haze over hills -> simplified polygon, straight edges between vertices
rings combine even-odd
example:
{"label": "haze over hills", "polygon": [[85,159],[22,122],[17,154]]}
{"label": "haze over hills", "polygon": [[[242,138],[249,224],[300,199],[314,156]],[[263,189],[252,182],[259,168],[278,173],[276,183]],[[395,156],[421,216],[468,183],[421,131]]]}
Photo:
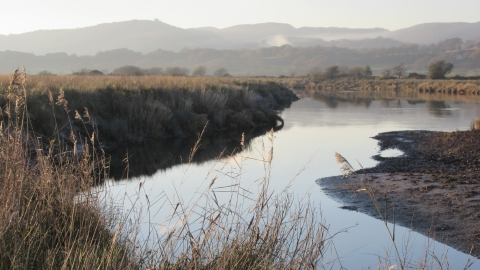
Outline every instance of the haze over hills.
{"label": "haze over hills", "polygon": [[428,44],[449,38],[480,39],[480,23],[432,23],[418,25],[394,31],[381,28],[359,29],[328,27],[306,27],[296,28],[288,24],[278,23],[266,23],[246,25],[238,25],[221,29],[210,27],[184,29],[167,24],[160,21],[133,20],[129,21],[101,24],[84,28],[57,30],[40,30],[22,34],[6,35],[0,35],[0,51],[8,50],[33,53],[39,55],[63,52],[68,54],[87,55],[94,55],[99,52],[124,48],[143,53],[148,53],[157,50],[168,50],[177,52],[184,48],[241,49],[257,49],[262,47],[277,46],[288,44],[294,46],[333,46],[358,49],[367,48],[376,48],[398,46],[404,43]]}
{"label": "haze over hills", "polygon": [[6,35],[0,35],[0,51],[8,50],[32,53],[39,55],[63,52],[68,54],[85,55],[94,55],[99,52],[124,48],[138,52],[147,53],[157,50],[168,50],[177,52],[184,48],[241,49],[255,49],[271,46],[280,46],[286,44],[294,46],[334,46],[359,49],[364,48],[374,48],[398,46],[403,43],[427,44],[450,38],[459,37],[463,39],[480,39],[480,23],[434,23],[418,25],[395,31],[379,28],[363,29],[312,27],[306,27],[296,28],[288,24],[276,23],[267,23],[247,25],[239,25],[221,29],[210,27],[183,29],[158,21],[134,20],[128,21],[102,24],[85,28],[56,30],[40,30],[22,34]]}
{"label": "haze over hills", "polygon": [[8,50],[41,54],[64,52],[69,54],[86,55],[93,55],[100,51],[104,51],[124,48],[144,53],[148,53],[160,49],[164,50],[179,51],[183,48],[241,49],[245,48],[254,49],[266,46],[277,46],[288,44],[296,38],[308,38],[312,41],[307,45],[320,45],[324,40],[341,39],[357,39],[375,37],[389,32],[388,30],[377,28],[369,29],[323,28],[304,27],[298,29],[288,24],[274,23],[266,23],[250,25],[241,25],[220,29],[211,27],[184,29],[169,25],[160,21],[133,20],[128,21],[102,24],[85,28],[56,30],[43,30],[13,35],[0,35],[0,51]]}
{"label": "haze over hills", "polygon": [[421,24],[390,32],[384,36],[400,41],[408,43],[425,44],[436,43],[443,40],[451,38],[460,38],[464,40],[480,40],[480,22],[474,23],[468,23],[461,22],[457,23],[429,23]]}
{"label": "haze over hills", "polygon": [[270,23],[247,25],[239,25],[222,29],[211,27],[184,29],[169,25],[159,21],[133,21],[102,24],[86,28],[59,30],[42,30],[16,35],[0,36],[0,73],[9,73],[16,67],[25,64],[31,73],[47,70],[56,73],[69,73],[85,68],[111,71],[116,68],[125,65],[135,65],[142,68],[178,66],[193,69],[202,64],[211,72],[218,68],[224,67],[233,75],[264,75],[275,76],[295,73],[299,75],[306,74],[313,68],[324,68],[330,65],[361,66],[370,65],[376,72],[403,63],[412,71],[424,71],[429,63],[438,60],[447,60],[455,64],[457,71],[466,72],[480,68],[480,23],[429,23],[394,31],[379,28],[363,29],[308,27],[296,28],[288,24]]}
{"label": "haze over hills", "polygon": [[166,69],[170,67],[186,68],[191,71],[200,66],[205,66],[208,75],[220,68],[226,68],[231,75],[238,76],[255,76],[304,75],[335,65],[342,67],[364,67],[369,64],[375,75],[379,75],[382,71],[403,63],[409,72],[418,72],[425,73],[429,64],[439,60],[444,60],[454,64],[454,74],[468,75],[477,74],[480,70],[480,44],[476,42],[464,42],[460,39],[455,38],[426,46],[421,46],[414,44],[406,44],[389,48],[367,49],[360,50],[328,46],[294,47],[290,45],[276,46],[254,49],[219,50],[213,49],[184,49],[179,52],[157,50],[146,54],[125,49],[118,49],[98,53],[93,56],[81,56],[58,53],[42,55],[10,51],[0,52],[0,73],[11,73],[13,69],[24,64],[30,74],[36,74],[44,70],[57,74],[69,74],[82,69],[99,70],[108,73],[121,66],[132,65],[146,69],[154,67]]}

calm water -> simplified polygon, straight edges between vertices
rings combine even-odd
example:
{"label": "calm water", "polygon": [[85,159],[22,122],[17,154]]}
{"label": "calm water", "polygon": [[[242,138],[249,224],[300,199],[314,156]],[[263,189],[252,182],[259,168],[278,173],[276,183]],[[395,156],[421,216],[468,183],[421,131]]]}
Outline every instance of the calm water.
{"label": "calm water", "polygon": [[[286,127],[274,134],[271,180],[271,187],[276,190],[281,190],[288,186],[298,197],[309,195],[320,208],[330,233],[342,232],[334,237],[334,248],[329,248],[324,258],[325,263],[340,259],[342,266],[348,269],[377,268],[379,257],[385,257],[392,246],[388,239],[388,234],[382,222],[361,213],[340,209],[341,203],[333,200],[325,195],[315,181],[320,178],[339,174],[339,165],[335,163],[334,152],[340,153],[352,163],[368,167],[377,164],[370,157],[379,153],[377,142],[370,138],[381,132],[400,130],[427,130],[448,131],[468,129],[472,120],[480,117],[480,103],[473,98],[449,97],[446,101],[439,97],[391,96],[383,100],[381,96],[360,96],[354,93],[344,93],[335,94],[317,94],[294,103],[292,107],[282,112]],[[116,183],[111,190],[126,209],[132,208],[136,214],[150,206],[141,229],[145,231],[152,226],[161,234],[172,226],[165,223],[165,218],[172,209],[164,205],[180,200],[187,204],[196,200],[199,193],[208,187],[213,174],[218,172],[241,173],[241,183],[244,188],[255,191],[258,185],[258,180],[264,176],[264,164],[258,161],[264,154],[263,145],[268,149],[270,143],[265,135],[253,140],[248,149],[238,155],[251,158],[243,162],[241,172],[237,164],[240,158],[206,162],[200,165],[178,165],[164,171],[160,171],[148,177],[139,177],[126,181]],[[399,246],[407,246],[408,239],[409,255],[413,261],[423,255],[426,245],[430,245],[430,251],[441,257],[446,253],[451,269],[462,269],[468,259],[467,255],[425,237],[408,229],[397,227],[397,239]],[[229,177],[222,177],[214,184],[218,187],[229,184]],[[382,154],[389,156],[401,154],[393,150]],[[326,267],[338,269],[341,265],[337,262]],[[480,265],[478,262],[472,269],[478,269]],[[144,189],[139,193],[140,182]]]}

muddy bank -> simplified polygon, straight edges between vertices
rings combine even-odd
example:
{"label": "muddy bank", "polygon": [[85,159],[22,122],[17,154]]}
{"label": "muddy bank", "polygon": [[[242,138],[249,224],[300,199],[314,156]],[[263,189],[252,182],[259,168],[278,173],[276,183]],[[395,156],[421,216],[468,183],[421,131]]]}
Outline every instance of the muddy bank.
{"label": "muddy bank", "polygon": [[[444,132],[416,131],[400,131],[379,134],[373,138],[378,140],[381,150],[392,149],[402,150],[405,154],[398,157],[382,157],[378,155],[372,158],[380,162],[376,167],[363,170],[358,172],[360,176],[369,181],[373,187],[383,214],[385,210],[385,200],[387,200],[389,221],[393,222],[393,204],[395,208],[395,217],[396,223],[432,237],[437,240],[464,252],[469,254],[473,247],[472,255],[480,257],[480,199],[480,147],[477,143],[480,139],[480,131]],[[359,179],[336,177],[321,178],[316,181],[328,195],[343,203],[345,209],[357,211],[379,218],[378,212],[365,192],[354,193],[361,187]]]}

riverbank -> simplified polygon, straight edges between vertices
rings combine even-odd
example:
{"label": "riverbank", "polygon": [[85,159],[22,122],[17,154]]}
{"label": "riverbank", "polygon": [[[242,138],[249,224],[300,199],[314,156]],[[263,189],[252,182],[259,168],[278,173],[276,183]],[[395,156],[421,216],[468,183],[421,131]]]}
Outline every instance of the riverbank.
{"label": "riverbank", "polygon": [[346,90],[350,91],[381,92],[402,92],[438,94],[469,95],[480,95],[480,80],[475,79],[465,80],[461,80],[450,78],[442,80],[422,79],[394,78],[384,79],[380,77],[366,77],[362,78],[346,77],[338,77],[340,78],[326,79],[292,78],[277,79],[282,83],[292,89],[302,90],[311,94],[316,91],[342,91]]}
{"label": "riverbank", "polygon": [[[379,141],[380,150],[397,149],[403,151],[404,155],[396,157],[382,157],[378,155],[372,157],[380,163],[376,166],[356,172],[369,181],[374,190],[382,212],[384,212],[385,198],[388,203],[388,218],[391,223],[394,217],[396,223],[432,237],[437,240],[464,252],[479,257],[480,253],[480,215],[480,146],[478,142],[480,138],[480,130],[444,132],[416,131],[404,131],[381,133],[373,138]],[[361,183],[353,177],[343,179],[339,176],[316,180],[326,194],[343,203],[346,209],[357,211],[379,218],[378,212],[368,195],[364,192],[354,192],[361,188]]]}
{"label": "riverbank", "polygon": [[[229,145],[231,149],[240,147],[241,139],[246,146],[251,138],[267,132],[271,129],[278,130],[283,127],[283,120],[279,115],[280,111],[288,107],[299,98],[290,90],[281,84],[271,81],[243,78],[190,77],[168,76],[66,76],[28,76],[25,82],[25,92],[16,92],[9,89],[10,77],[0,75],[0,107],[5,109],[0,116],[0,120],[9,123],[12,117],[16,117],[16,112],[12,110],[14,103],[13,98],[21,98],[25,100],[28,111],[30,129],[35,132],[44,151],[60,152],[58,148],[52,150],[52,141],[62,142],[62,146],[81,154],[85,144],[92,150],[106,152],[110,157],[109,177],[120,179],[143,175],[150,175],[160,169],[189,160],[191,150],[200,135],[202,136],[202,144],[192,162],[204,160],[200,156],[204,152],[209,152],[211,157],[216,157]],[[139,162],[153,156],[160,156],[145,162]],[[215,152],[211,146],[205,151],[205,146],[215,145]],[[129,156],[128,164],[123,161]]]}

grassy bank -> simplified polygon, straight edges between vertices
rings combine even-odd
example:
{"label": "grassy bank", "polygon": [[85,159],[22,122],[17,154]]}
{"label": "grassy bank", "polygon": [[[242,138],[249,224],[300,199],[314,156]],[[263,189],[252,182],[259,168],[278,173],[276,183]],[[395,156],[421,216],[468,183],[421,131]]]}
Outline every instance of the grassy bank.
{"label": "grassy bank", "polygon": [[351,90],[358,91],[398,91],[424,93],[443,93],[461,95],[480,95],[480,80],[455,80],[451,79],[441,80],[417,79],[367,79],[339,78],[331,80],[315,80],[296,78],[290,78],[288,79],[277,79],[282,83],[292,89],[297,89],[310,91],[314,91],[318,90],[323,91]]}
{"label": "grassy bank", "polygon": [[[243,132],[247,133],[255,129],[264,129],[277,128],[283,126],[283,120],[277,115],[277,111],[289,106],[297,97],[285,87],[277,83],[246,79],[178,77],[166,76],[157,77],[139,76],[123,77],[115,76],[33,76],[26,82],[27,102],[32,127],[39,134],[49,138],[55,133],[58,126],[61,137],[68,138],[72,133],[82,140],[87,135],[84,131],[86,126],[90,132],[97,128],[101,137],[100,141],[107,147],[113,148],[119,145],[140,145],[156,141],[196,137],[207,124],[204,136],[216,135],[220,132],[233,134],[238,137]],[[5,107],[7,102],[9,79],[6,75],[0,78],[0,106]]]}

